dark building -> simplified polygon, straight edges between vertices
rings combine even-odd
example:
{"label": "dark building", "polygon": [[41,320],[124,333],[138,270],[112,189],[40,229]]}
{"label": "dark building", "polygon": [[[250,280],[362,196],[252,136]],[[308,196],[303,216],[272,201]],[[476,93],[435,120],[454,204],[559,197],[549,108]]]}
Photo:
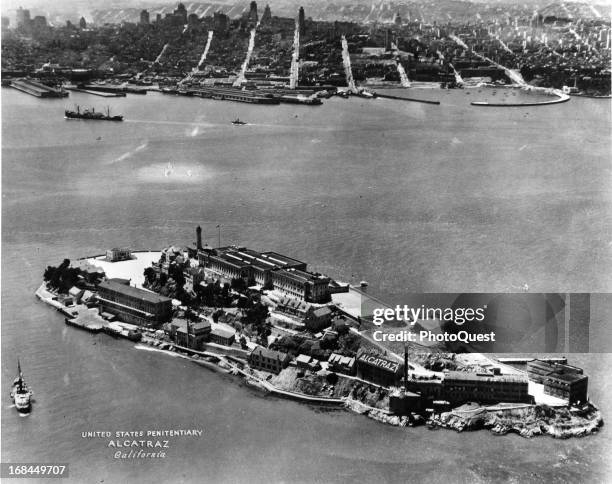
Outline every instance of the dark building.
{"label": "dark building", "polygon": [[454,403],[470,402],[489,403],[505,402],[532,403],[534,398],[528,393],[528,380],[522,375],[499,375],[454,371],[446,372],[442,384],[442,393],[445,400]]}
{"label": "dark building", "polygon": [[332,313],[328,306],[324,306],[317,308],[311,307],[306,313],[304,320],[305,325],[306,329],[315,333],[321,331],[321,330],[330,326],[332,318]]}
{"label": "dark building", "polygon": [[388,386],[397,385],[400,381],[402,376],[403,366],[401,363],[388,359],[377,353],[372,351],[360,350],[357,356],[357,360],[358,376],[364,379],[383,386]]}
{"label": "dark building", "polygon": [[226,346],[233,346],[235,339],[235,333],[221,329],[213,329],[210,334],[210,342]]}
{"label": "dark building", "polygon": [[34,32],[40,32],[47,28],[47,24],[46,17],[42,16],[36,16],[32,19],[31,23],[31,27]]}
{"label": "dark building", "polygon": [[302,6],[299,8],[298,15],[298,26],[300,38],[301,37],[305,35],[305,14],[304,9]]}
{"label": "dark building", "polygon": [[113,280],[109,280],[99,283],[97,298],[101,312],[107,312],[116,316],[125,322],[131,323],[143,326],[157,326],[170,320],[172,315],[172,300],[168,298],[143,289],[136,288]]}
{"label": "dark building", "polygon": [[390,394],[389,403],[389,409],[393,414],[403,416],[410,415],[411,412],[416,412],[421,410],[423,401],[421,395],[402,389],[397,389]]}
{"label": "dark building", "polygon": [[87,27],[87,23],[84,17],[81,17],[79,21],[79,25],[81,29],[85,29]]}
{"label": "dark building", "polygon": [[185,6],[181,3],[180,2],[175,10],[174,9],[173,15],[181,18],[183,23],[186,23],[187,17],[187,11]]}
{"label": "dark building", "polygon": [[174,319],[170,325],[170,335],[172,339],[178,345],[201,351],[204,342],[205,342],[210,338],[211,332],[211,327],[210,323],[206,321],[194,322],[190,322],[184,319]]}
{"label": "dark building", "polygon": [[543,385],[545,393],[551,395],[567,400],[571,403],[578,402],[586,402],[588,398],[588,377],[584,375],[582,369],[569,365],[538,360],[527,362],[527,370],[529,379],[534,382]]}
{"label": "dark building", "polygon": [[222,33],[227,31],[229,24],[229,17],[222,12],[218,11],[213,14],[213,30],[216,32],[220,32]]}
{"label": "dark building", "polygon": [[251,368],[262,370],[277,374],[283,369],[287,367],[291,358],[288,354],[258,346],[251,351],[248,356],[248,363]]}
{"label": "dark building", "polygon": [[143,25],[148,25],[150,22],[150,16],[148,11],[146,10],[142,10],[140,14],[140,24]]}
{"label": "dark building", "polygon": [[255,1],[251,1],[250,6],[248,17],[248,19],[249,23],[253,24],[257,24],[258,20],[258,17],[257,4]]}
{"label": "dark building", "polygon": [[272,17],[270,6],[267,3],[266,6],[262,15],[261,20],[261,25],[268,25],[271,23]]}

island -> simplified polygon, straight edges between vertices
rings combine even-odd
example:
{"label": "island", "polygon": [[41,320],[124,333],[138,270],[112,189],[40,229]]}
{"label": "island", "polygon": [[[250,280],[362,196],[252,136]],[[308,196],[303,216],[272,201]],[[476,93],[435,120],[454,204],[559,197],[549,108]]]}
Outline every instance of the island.
{"label": "island", "polygon": [[500,434],[512,432],[528,437],[544,434],[560,439],[594,433],[604,424],[600,411],[588,398],[588,378],[580,368],[568,364],[566,357],[496,358],[488,354],[447,352],[443,347],[404,342],[401,346],[372,338],[372,321],[361,312],[364,304],[384,304],[363,290],[309,269],[304,261],[272,251],[262,252],[242,246],[211,247],[203,244],[201,227],[197,227],[194,246],[171,246],[157,252],[114,248],[104,254],[73,260],[65,259],[59,266],[48,266],[35,296],[64,314],[66,325],[135,342],[135,348],[177,355],[204,367],[235,375],[247,384],[277,396],[313,404],[343,407],[381,422],[397,426],[428,425],[430,429],[445,428],[458,431],[484,429]]}

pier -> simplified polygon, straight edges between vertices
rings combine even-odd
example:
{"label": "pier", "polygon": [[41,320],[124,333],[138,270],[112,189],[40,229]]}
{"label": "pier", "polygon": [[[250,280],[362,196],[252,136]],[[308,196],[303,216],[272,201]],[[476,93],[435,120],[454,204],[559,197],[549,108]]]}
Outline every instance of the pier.
{"label": "pier", "polygon": [[203,87],[205,86],[178,92],[178,94],[181,94],[219,100],[225,100],[248,103],[255,104],[280,104],[279,98],[270,93],[254,90],[245,90],[229,87]]}
{"label": "pier", "polygon": [[32,80],[19,79],[11,81],[10,86],[18,90],[40,98],[51,98],[49,97],[57,98],[66,97],[70,94],[61,88],[59,89],[53,88]]}
{"label": "pier", "polygon": [[79,92],[92,95],[109,98],[116,97],[126,97],[126,92],[105,92],[88,89],[83,89],[75,87],[67,87],[68,90],[75,92]]}

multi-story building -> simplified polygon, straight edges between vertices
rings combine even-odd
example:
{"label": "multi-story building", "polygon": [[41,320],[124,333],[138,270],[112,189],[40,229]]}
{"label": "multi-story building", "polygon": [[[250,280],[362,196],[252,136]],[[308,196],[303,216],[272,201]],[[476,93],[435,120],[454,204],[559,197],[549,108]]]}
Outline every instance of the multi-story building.
{"label": "multi-story building", "polygon": [[248,355],[248,363],[251,368],[262,370],[277,374],[283,369],[287,367],[291,359],[290,354],[272,350],[257,345]]}
{"label": "multi-story building", "polygon": [[297,269],[278,270],[272,273],[272,280],[273,288],[280,291],[305,300],[313,302],[328,302],[330,297],[329,287],[330,279],[320,274],[315,274]]}
{"label": "multi-story building", "polygon": [[98,286],[97,298],[101,312],[107,312],[115,315],[123,321],[143,326],[157,326],[170,320],[172,315],[172,300],[168,298],[146,290],[134,287],[112,280],[102,281]]}
{"label": "multi-story building", "polygon": [[533,382],[544,385],[544,393],[568,400],[570,403],[579,402],[586,402],[588,397],[588,377],[584,375],[582,369],[569,365],[538,360],[534,360],[527,363],[528,378]]}
{"label": "multi-story building", "polygon": [[332,316],[332,312],[328,306],[324,306],[317,308],[311,307],[306,313],[304,319],[305,327],[310,331],[314,332],[318,332],[327,327],[331,325]]}
{"label": "multi-story building", "polygon": [[257,284],[263,287],[269,287],[307,301],[316,302],[327,302],[330,297],[330,279],[322,275],[306,271],[306,263],[274,252],[266,252],[262,253],[242,247],[225,247],[209,250],[203,250],[198,252],[199,263],[210,271],[214,272],[227,279],[242,278],[249,284]]}
{"label": "multi-story building", "polygon": [[532,403],[534,398],[528,393],[528,379],[521,375],[499,375],[454,371],[445,372],[442,382],[442,394],[445,399],[452,403],[466,402],[470,401],[484,403],[507,402]]}
{"label": "multi-story building", "polygon": [[210,323],[206,321],[195,322],[188,322],[187,320],[179,319],[172,320],[170,327],[170,332],[172,339],[177,343],[175,344],[197,350],[201,350],[204,342],[209,340],[211,333],[211,327]]}
{"label": "multi-story building", "polygon": [[210,336],[210,341],[214,343],[226,346],[233,346],[235,339],[235,333],[225,330],[216,328],[211,331]]}

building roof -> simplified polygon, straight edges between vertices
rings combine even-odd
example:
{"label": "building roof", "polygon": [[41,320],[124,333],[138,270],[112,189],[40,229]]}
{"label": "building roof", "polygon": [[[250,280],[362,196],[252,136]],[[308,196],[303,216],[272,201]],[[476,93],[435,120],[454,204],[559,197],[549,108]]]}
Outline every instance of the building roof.
{"label": "building roof", "polygon": [[110,291],[122,294],[131,297],[140,299],[152,303],[165,303],[172,300],[171,299],[157,294],[153,292],[142,289],[119,283],[113,280],[102,281],[98,286],[98,288],[106,289]]}
{"label": "building roof", "polygon": [[332,312],[328,306],[324,306],[316,309],[312,310],[311,314],[312,314],[317,317],[323,317],[331,314]]}
{"label": "building roof", "polygon": [[228,339],[232,337],[235,337],[235,333],[229,331],[224,329],[218,328],[213,328],[211,332],[212,335],[220,336],[220,337]]}
{"label": "building roof", "polygon": [[512,375],[497,375],[481,374],[472,372],[454,371],[449,371],[444,373],[444,380],[473,381],[500,382],[499,383],[505,382],[508,383],[527,383],[528,381],[526,376],[514,374]]}
{"label": "building roof", "polygon": [[305,265],[305,263],[296,259],[271,251],[260,254],[265,258],[278,265],[282,267],[301,265]]}
{"label": "building roof", "polygon": [[290,356],[286,353],[265,348],[261,346],[256,346],[251,352],[249,356],[255,354],[265,358],[283,361]]}
{"label": "building roof", "polygon": [[306,364],[310,363],[310,362],[312,358],[309,356],[304,354],[300,354],[296,359],[297,364],[298,363],[302,363]]}

